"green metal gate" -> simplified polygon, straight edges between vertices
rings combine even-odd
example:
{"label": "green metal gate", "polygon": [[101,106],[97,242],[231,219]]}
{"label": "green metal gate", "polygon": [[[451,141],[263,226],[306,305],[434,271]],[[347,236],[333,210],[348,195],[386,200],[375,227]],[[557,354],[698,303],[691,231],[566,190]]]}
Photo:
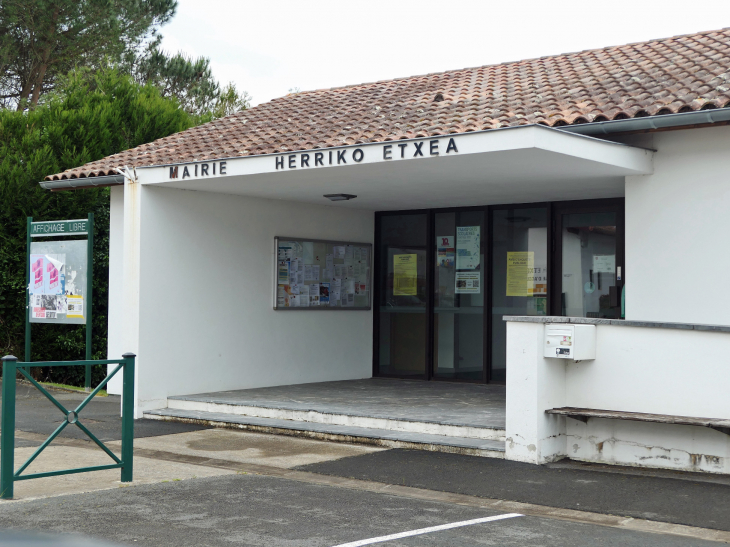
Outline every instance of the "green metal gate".
{"label": "green metal gate", "polygon": [[[121,482],[129,482],[133,481],[133,447],[135,354],[127,353],[119,360],[96,360],[56,362],[19,362],[15,356],[6,356],[2,358],[2,409],[0,443],[0,499],[12,499],[14,482],[38,478],[117,468],[121,469]],[[14,468],[14,457],[16,394],[16,376],[18,372],[54,404],[64,416],[63,422],[54,431],[16,472]],[[24,475],[21,474],[40,454],[69,424],[76,425],[113,460],[114,464],[69,469]],[[32,378],[29,371],[31,366],[40,367],[109,365],[118,365],[74,410],[68,410],[47,391],[44,387]],[[122,421],[122,435],[121,458],[118,457],[79,421],[79,415],[89,402],[121,370],[123,370]]]}

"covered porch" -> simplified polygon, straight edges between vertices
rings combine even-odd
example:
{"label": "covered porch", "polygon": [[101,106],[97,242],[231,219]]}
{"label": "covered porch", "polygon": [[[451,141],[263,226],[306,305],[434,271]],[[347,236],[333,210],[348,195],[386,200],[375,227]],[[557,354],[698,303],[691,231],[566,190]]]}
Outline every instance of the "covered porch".
{"label": "covered porch", "polygon": [[[249,395],[252,389],[366,379],[374,375],[374,325],[378,312],[376,272],[372,272],[373,309],[356,311],[281,312],[273,309],[275,238],[284,236],[375,244],[376,212],[569,200],[623,197],[625,176],[652,172],[652,151],[539,126],[529,126],[448,136],[350,145],[331,150],[272,154],[184,164],[142,167],[125,173],[123,186],[112,187],[110,233],[110,272],[109,355],[134,350],[138,356],[136,417],[155,410],[202,411],[179,398],[198,393],[215,394],[233,389]],[[499,387],[436,384],[426,389],[449,391],[504,389]],[[397,429],[359,422],[359,427],[408,432],[407,419],[398,419]],[[341,193],[356,195],[356,199],[332,203],[323,196]],[[331,421],[325,408],[319,423],[340,426],[354,425],[350,418],[339,424]],[[443,435],[430,425],[412,433]],[[453,438],[484,438],[482,432],[470,437],[460,430]],[[492,423],[477,429],[503,429],[504,425]],[[501,441],[502,434],[491,433],[484,440]],[[288,419],[276,414],[251,418]],[[469,420],[450,425],[470,428]],[[487,263],[485,242],[480,263]],[[110,391],[119,393],[120,386],[111,384]],[[350,396],[350,405],[360,404]]]}

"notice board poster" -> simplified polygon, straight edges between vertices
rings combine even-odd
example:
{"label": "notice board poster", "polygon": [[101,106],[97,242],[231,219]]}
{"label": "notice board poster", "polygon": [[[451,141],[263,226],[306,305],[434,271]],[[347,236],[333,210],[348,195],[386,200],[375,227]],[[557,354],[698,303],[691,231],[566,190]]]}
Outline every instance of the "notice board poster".
{"label": "notice board poster", "polygon": [[456,226],[456,270],[472,270],[479,269],[480,265],[480,226]]}
{"label": "notice board poster", "polygon": [[276,257],[274,310],[306,309],[311,310],[339,309],[358,310],[366,310],[371,308],[371,274],[372,244],[322,240],[310,240],[287,237],[275,237]]}
{"label": "notice board poster", "polygon": [[475,272],[456,272],[455,287],[456,294],[480,294],[480,279],[481,273],[477,271]]}
{"label": "notice board poster", "polygon": [[480,282],[481,276],[481,249],[480,226],[456,226],[456,246],[455,251],[456,257],[455,264],[456,268],[455,277],[455,294],[480,294],[481,290]]}
{"label": "notice board poster", "polygon": [[615,274],[616,271],[615,262],[616,264],[615,255],[593,255],[593,273],[606,273]]}
{"label": "notice board poster", "polygon": [[451,268],[455,267],[455,257],[454,236],[437,236],[437,263],[438,267]]}
{"label": "notice board poster", "polygon": [[29,295],[29,318],[31,323],[60,323],[85,324],[84,304],[87,274],[87,240],[66,241],[32,242],[29,268],[30,278],[28,287]]}
{"label": "notice board poster", "polygon": [[519,296],[521,297],[532,296],[534,291],[534,252],[529,251],[527,252],[507,252],[506,296]]}
{"label": "notice board poster", "polygon": [[417,254],[398,254],[393,256],[393,273],[393,296],[417,296]]}

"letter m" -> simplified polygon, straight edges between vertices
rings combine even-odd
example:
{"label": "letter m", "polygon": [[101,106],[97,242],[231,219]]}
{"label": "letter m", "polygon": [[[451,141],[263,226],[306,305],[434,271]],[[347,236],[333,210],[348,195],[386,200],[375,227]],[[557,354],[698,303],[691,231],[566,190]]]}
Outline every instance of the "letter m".
{"label": "letter m", "polygon": [[170,172],[169,177],[170,179],[177,178],[178,178],[178,166],[171,166],[170,168]]}

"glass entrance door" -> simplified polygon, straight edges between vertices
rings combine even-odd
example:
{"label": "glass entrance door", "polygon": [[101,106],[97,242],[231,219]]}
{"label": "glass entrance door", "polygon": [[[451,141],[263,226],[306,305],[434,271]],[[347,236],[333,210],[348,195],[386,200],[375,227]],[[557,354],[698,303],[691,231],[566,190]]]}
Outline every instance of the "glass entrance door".
{"label": "glass entrance door", "polygon": [[435,234],[433,342],[433,377],[438,379],[485,381],[484,341],[484,308],[486,288],[485,278],[486,270],[485,256],[486,244],[485,222],[486,210],[480,209],[434,213]]}
{"label": "glass entrance door", "polygon": [[427,306],[427,255],[428,213],[383,215],[376,230],[376,271],[378,286],[378,320],[377,324],[378,362],[378,375],[408,378],[427,378],[427,363],[426,346],[428,321]]}
{"label": "glass entrance door", "polygon": [[548,206],[532,206],[495,208],[492,212],[492,277],[490,338],[491,344],[491,369],[490,380],[494,382],[506,382],[506,324],[503,319],[504,315],[547,315],[548,277]]}
{"label": "glass entrance door", "polygon": [[555,315],[596,318],[621,318],[621,291],[624,283],[623,266],[624,253],[623,218],[623,200],[608,203],[604,200],[600,205],[557,206],[555,215],[556,265],[559,270],[558,281],[553,287],[554,291],[553,305]]}
{"label": "glass entrance door", "polygon": [[502,383],[506,381],[506,315],[554,315],[620,319],[624,274],[624,199],[521,204],[376,213],[374,264],[374,376]]}

